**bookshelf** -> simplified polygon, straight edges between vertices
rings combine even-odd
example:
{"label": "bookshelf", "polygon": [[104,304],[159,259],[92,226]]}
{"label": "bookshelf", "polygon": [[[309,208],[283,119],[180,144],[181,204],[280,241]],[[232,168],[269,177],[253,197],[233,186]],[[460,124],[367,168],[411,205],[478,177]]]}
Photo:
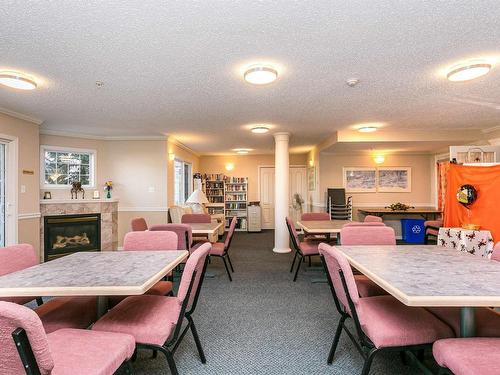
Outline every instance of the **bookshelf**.
{"label": "bookshelf", "polygon": [[224,174],[206,174],[202,184],[202,188],[206,195],[209,202],[206,206],[207,210],[210,215],[222,215],[224,218],[224,204],[225,196],[224,191],[225,187]]}
{"label": "bookshelf", "polygon": [[248,199],[248,177],[226,177],[224,183],[225,201],[225,205],[224,209],[225,213],[225,225],[227,229],[233,216],[237,217],[236,231],[246,231],[248,227],[248,215],[247,211]]}

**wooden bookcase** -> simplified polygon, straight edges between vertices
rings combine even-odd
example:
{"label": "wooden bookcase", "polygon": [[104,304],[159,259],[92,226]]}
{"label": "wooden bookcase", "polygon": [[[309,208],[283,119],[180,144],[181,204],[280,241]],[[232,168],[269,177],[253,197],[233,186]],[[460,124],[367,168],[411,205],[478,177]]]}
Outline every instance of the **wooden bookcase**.
{"label": "wooden bookcase", "polygon": [[247,211],[248,201],[248,177],[226,177],[224,187],[225,185],[225,225],[227,229],[233,216],[237,217],[236,231],[247,231],[248,227],[248,215]]}
{"label": "wooden bookcase", "polygon": [[225,176],[222,174],[207,174],[203,180],[202,188],[206,195],[209,202],[209,204],[205,205],[209,214],[212,215],[222,215],[224,218],[224,205],[225,196],[224,192],[225,188]]}

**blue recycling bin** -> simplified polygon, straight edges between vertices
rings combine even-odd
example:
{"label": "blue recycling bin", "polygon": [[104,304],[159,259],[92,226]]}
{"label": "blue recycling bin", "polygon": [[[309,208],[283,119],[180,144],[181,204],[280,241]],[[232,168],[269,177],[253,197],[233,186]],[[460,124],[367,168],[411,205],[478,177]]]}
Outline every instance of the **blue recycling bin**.
{"label": "blue recycling bin", "polygon": [[424,224],[425,220],[419,219],[401,219],[402,234],[403,240],[408,243],[421,244],[425,243],[425,229]]}

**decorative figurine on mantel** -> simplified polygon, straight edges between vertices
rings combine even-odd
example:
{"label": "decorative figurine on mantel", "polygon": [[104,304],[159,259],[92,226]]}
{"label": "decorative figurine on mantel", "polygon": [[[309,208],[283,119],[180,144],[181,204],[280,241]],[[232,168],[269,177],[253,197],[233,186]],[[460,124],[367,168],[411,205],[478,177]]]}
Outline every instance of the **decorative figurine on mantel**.
{"label": "decorative figurine on mantel", "polygon": [[76,181],[72,183],[71,194],[71,199],[78,199],[78,193],[81,192],[82,192],[82,199],[85,199],[85,192],[80,181]]}
{"label": "decorative figurine on mantel", "polygon": [[108,199],[112,198],[111,197],[111,191],[113,188],[113,182],[110,180],[105,182],[104,191],[106,191],[107,192],[106,197]]}

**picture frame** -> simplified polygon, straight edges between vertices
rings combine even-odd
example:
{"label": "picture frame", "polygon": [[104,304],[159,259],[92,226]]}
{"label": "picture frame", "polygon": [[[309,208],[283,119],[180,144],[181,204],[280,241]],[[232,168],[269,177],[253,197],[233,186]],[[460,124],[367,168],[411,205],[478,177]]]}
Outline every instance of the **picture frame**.
{"label": "picture frame", "polygon": [[377,167],[377,192],[411,192],[411,167]]}
{"label": "picture frame", "polygon": [[368,167],[343,167],[343,185],[347,193],[348,192],[356,192],[360,193],[377,192],[377,169]]}
{"label": "picture frame", "polygon": [[307,168],[307,173],[308,189],[309,191],[313,191],[316,190],[316,170],[315,166],[311,166]]}

